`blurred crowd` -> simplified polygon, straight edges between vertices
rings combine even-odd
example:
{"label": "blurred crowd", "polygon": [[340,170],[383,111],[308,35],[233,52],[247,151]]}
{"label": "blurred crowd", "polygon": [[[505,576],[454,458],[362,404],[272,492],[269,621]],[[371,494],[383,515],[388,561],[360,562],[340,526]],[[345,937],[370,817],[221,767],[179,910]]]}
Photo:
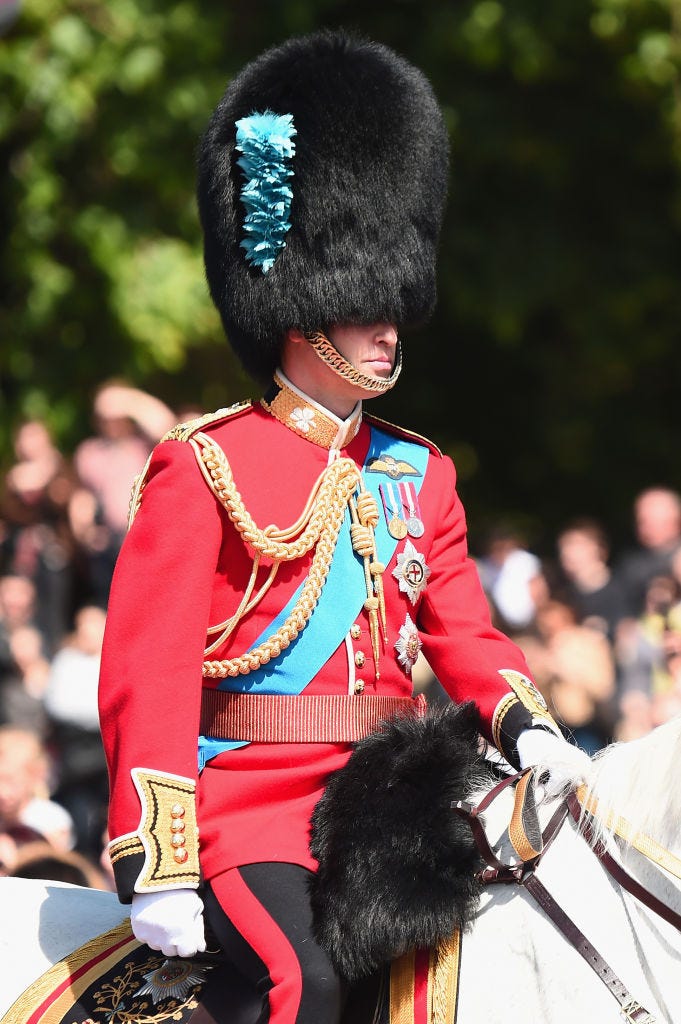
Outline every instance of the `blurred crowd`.
{"label": "blurred crowd", "polygon": [[[92,436],[83,439],[69,459],[57,449],[44,422],[23,422],[14,437],[14,462],[3,479],[0,509],[0,873],[58,879],[101,888],[114,888],[106,851],[107,775],[97,715],[97,681],[111,575],[126,527],[131,486],[157,440],[178,420],[197,414],[194,410],[171,410],[151,395],[115,381],[102,386],[94,398]],[[656,486],[632,497],[632,548],[611,553],[605,524],[584,517],[563,525],[548,552],[534,553],[515,530],[498,528],[488,537],[483,550],[473,553],[495,623],[521,645],[541,692],[567,737],[592,754],[614,739],[629,739],[643,734],[681,710],[681,497],[668,487]],[[417,685],[438,695],[438,683],[421,664]]]}
{"label": "blurred crowd", "polygon": [[106,853],[107,774],[97,712],[97,685],[109,590],[115,560],[126,529],[132,480],[142,469],[154,445],[179,417],[153,395],[114,381],[101,387],[93,399],[92,435],[82,440],[69,459],[58,449],[44,423],[35,420],[22,423],[14,437],[14,461],[3,481],[0,509],[0,872],[32,877],[48,877],[110,889],[111,872]]}
{"label": "blurred crowd", "polygon": [[681,496],[669,487],[653,486],[635,496],[632,503],[633,540],[630,547],[613,554],[604,524],[585,516],[566,523],[557,533],[550,552],[542,558],[525,547],[520,536],[510,530],[496,530],[476,563],[496,623],[522,647],[537,684],[566,737],[592,754],[611,741],[637,738],[681,711]]}

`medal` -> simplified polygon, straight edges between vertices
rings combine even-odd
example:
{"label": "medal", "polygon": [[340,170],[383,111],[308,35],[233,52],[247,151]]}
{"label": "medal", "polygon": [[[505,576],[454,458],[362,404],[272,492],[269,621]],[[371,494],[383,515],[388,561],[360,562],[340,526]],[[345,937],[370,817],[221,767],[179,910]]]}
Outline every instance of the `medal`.
{"label": "medal", "polygon": [[401,494],[404,495],[403,502],[406,506],[408,514],[406,522],[407,531],[410,536],[417,539],[424,535],[424,525],[420,517],[420,510],[418,506],[418,501],[412,482],[406,482],[398,486]]}
{"label": "medal", "polygon": [[422,645],[417,629],[408,613],[404,624],[400,627],[398,639],[394,645],[397,651],[397,659],[400,664],[406,673],[410,675],[413,666],[417,661]]}
{"label": "medal", "polygon": [[408,535],[408,525],[400,517],[392,517],[388,523],[388,531],[393,538],[397,540],[402,540]]}
{"label": "medal", "polygon": [[407,536],[408,530],[407,524],[401,516],[401,512],[400,505],[394,492],[392,483],[387,483],[386,487],[388,495],[388,499],[386,499],[386,491],[381,483],[379,487],[387,523],[388,532],[393,539],[402,540]]}
{"label": "medal", "polygon": [[403,552],[398,554],[396,567],[391,574],[398,582],[400,592],[405,593],[413,606],[418,599],[425,589],[431,572],[425,561],[424,555],[417,551],[411,541],[407,541]]}
{"label": "medal", "polygon": [[407,521],[407,531],[410,536],[416,539],[421,537],[424,532],[424,526],[421,520],[416,517],[409,517]]}

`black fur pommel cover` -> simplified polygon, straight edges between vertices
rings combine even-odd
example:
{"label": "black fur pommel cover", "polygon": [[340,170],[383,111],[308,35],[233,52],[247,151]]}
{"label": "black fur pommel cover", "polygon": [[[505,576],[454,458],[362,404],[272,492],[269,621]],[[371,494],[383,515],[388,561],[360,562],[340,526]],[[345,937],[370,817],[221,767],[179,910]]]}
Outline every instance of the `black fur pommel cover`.
{"label": "black fur pommel cover", "polygon": [[311,851],[320,863],[310,887],[316,937],[341,975],[353,982],[413,948],[434,946],[471,922],[476,910],[480,889],[474,878],[478,858],[469,826],[450,810],[452,801],[464,799],[475,785],[489,778],[489,768],[478,750],[479,717],[473,703],[430,710],[424,719],[397,718],[358,744],[346,767],[333,775],[313,814]]}
{"label": "black fur pommel cover", "polygon": [[[281,340],[287,329],[324,330],[335,323],[391,322],[401,327],[426,321],[435,302],[435,255],[448,185],[448,135],[432,87],[422,72],[386,46],[337,30],[293,38],[257,57],[233,79],[215,110],[201,142],[198,160],[198,202],[204,237],[204,254],[208,284],[229,340],[247,370],[257,379],[268,379],[278,363]],[[267,111],[293,117],[295,153],[292,158],[290,230],[268,273],[248,263],[242,248],[244,212],[240,197],[244,177],[235,152],[236,120]]]}

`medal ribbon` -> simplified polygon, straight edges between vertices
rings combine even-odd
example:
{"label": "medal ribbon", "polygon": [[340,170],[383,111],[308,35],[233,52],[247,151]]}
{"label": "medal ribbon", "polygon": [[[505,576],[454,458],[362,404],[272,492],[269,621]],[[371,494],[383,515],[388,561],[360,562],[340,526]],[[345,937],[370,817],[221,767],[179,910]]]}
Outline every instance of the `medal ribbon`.
{"label": "medal ribbon", "polygon": [[403,506],[407,508],[408,516],[420,519],[420,509],[416,493],[410,480],[398,485],[398,487],[404,495],[403,502]]}
{"label": "medal ribbon", "polygon": [[[394,490],[392,481],[388,481],[384,488],[383,484],[379,484],[379,490],[382,500],[389,532],[394,539],[402,539],[402,533],[406,534],[406,524],[403,519],[401,512],[401,504],[396,495]],[[388,494],[388,501],[385,495],[386,489]],[[397,532],[395,529],[396,524],[398,528]]]}

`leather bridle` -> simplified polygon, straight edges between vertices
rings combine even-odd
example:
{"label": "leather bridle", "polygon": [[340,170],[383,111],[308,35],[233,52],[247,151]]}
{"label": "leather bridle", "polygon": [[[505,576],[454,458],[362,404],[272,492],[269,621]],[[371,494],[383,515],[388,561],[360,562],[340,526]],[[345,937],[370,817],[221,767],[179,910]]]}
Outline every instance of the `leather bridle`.
{"label": "leather bridle", "polygon": [[[475,807],[466,801],[452,802],[452,809],[470,825],[480,856],[485,865],[475,876],[484,884],[519,884],[527,890],[562,934],[585,960],[618,1002],[622,1016],[630,1024],[655,1024],[656,1019],[629,991],[596,948],[559,905],[536,875],[538,865],[570,813],[575,820],[581,833],[614,879],[627,891],[677,929],[681,930],[681,915],[668,907],[630,875],[608,852],[600,841],[595,841],[589,812],[584,813],[576,795],[571,792],[557,807],[543,831],[539,832],[533,793],[534,769],[528,768],[518,774],[506,777],[494,786]],[[488,839],[481,816],[501,792],[515,785],[515,803],[509,834],[518,859],[507,864],[498,857]],[[538,828],[526,830],[524,822],[534,818]]]}

